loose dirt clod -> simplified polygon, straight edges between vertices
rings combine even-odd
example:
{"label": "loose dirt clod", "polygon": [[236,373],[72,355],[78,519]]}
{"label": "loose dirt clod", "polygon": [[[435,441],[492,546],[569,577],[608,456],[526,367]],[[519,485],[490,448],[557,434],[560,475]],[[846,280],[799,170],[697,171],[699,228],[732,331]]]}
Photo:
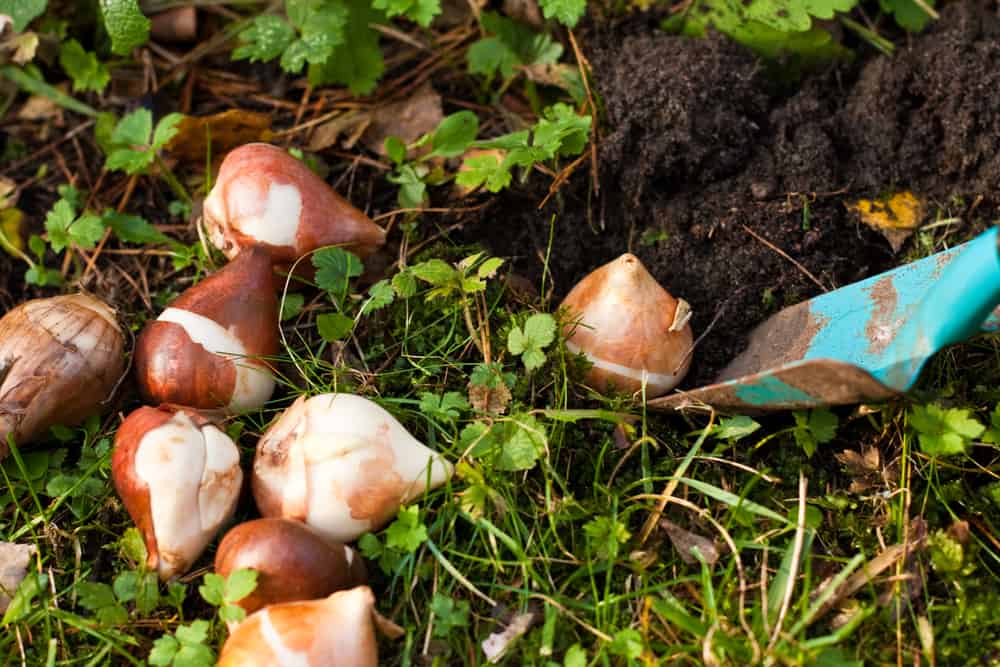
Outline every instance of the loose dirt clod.
{"label": "loose dirt clod", "polygon": [[[549,261],[557,296],[561,296],[587,272],[625,251],[635,253],[666,288],[692,304],[694,334],[699,337],[717,316],[717,322],[699,348],[684,387],[707,383],[743,346],[750,329],[776,310],[820,293],[815,280],[834,289],[889,268],[899,262],[887,241],[859,221],[844,202],[908,187],[950,216],[971,218],[951,228],[963,238],[981,228],[968,213],[987,217],[996,210],[996,192],[1000,179],[1000,20],[988,3],[968,2],[946,5],[940,21],[891,57],[877,56],[814,74],[791,91],[771,80],[753,54],[717,35],[699,41],[665,34],[650,19],[632,18],[591,38],[586,48],[606,111],[607,133],[600,144],[601,191],[593,197],[582,174],[560,193],[561,199],[539,212],[529,193],[513,193],[496,209],[506,212],[503,225],[482,224],[472,231],[501,255],[513,255],[516,269],[532,278],[540,277],[553,213],[557,232]],[[746,227],[789,256],[794,263],[754,237]],[[982,196],[977,208],[967,206]]]}

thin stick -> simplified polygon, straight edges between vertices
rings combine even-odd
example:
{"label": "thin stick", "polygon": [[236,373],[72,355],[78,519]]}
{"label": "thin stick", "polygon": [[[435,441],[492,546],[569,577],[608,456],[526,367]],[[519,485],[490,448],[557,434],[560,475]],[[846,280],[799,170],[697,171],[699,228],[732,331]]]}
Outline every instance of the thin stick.
{"label": "thin stick", "polygon": [[746,225],[741,223],[742,228],[760,242],[790,262],[795,266],[824,292],[828,292],[829,288],[824,285],[807,269],[804,266],[775,245],[759,235]]}

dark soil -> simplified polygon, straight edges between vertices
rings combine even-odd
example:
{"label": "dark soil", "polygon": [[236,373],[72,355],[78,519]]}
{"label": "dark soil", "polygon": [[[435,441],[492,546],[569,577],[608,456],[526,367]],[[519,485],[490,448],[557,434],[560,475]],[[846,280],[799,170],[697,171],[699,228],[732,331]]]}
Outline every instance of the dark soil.
{"label": "dark soil", "polygon": [[549,266],[558,298],[589,271],[627,251],[637,254],[669,291],[691,302],[696,337],[713,325],[699,347],[686,386],[704,384],[741,349],[751,328],[779,308],[816,295],[822,291],[802,270],[749,233],[748,228],[795,259],[827,288],[842,286],[900,263],[886,240],[859,222],[846,202],[906,187],[930,200],[929,216],[940,210],[965,222],[948,228],[957,241],[993,218],[1000,200],[1000,20],[992,2],[957,2],[944,7],[941,20],[891,57],[871,56],[806,78],[793,90],[769,80],[765,69],[750,52],[718,36],[697,40],[663,34],[652,19],[634,18],[591,36],[586,49],[606,112],[599,152],[600,192],[592,193],[584,167],[544,210],[536,210],[543,193],[514,193],[490,211],[490,220],[470,231],[498,254],[512,257],[515,270],[538,281],[554,215],[556,228]]}

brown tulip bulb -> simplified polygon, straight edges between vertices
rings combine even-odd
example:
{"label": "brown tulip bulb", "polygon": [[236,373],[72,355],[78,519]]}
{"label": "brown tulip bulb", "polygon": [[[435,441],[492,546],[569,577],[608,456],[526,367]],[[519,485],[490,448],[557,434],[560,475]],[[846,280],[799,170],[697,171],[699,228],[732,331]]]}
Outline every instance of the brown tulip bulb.
{"label": "brown tulip bulb", "polygon": [[224,645],[217,667],[378,667],[374,595],[366,585],[349,590],[336,592],[324,599],[276,604],[264,608],[251,615],[234,629]]}
{"label": "brown tulip bulb", "polygon": [[690,309],[687,303],[670,295],[648,272],[636,256],[625,254],[587,275],[569,293],[561,305],[567,309],[571,323],[566,330],[567,350],[584,354],[593,365],[587,376],[588,383],[601,391],[610,388],[632,393],[640,391],[645,383],[647,398],[663,395],[680,382],[690,366],[693,337],[689,323]]}
{"label": "brown tulip bulb", "polygon": [[8,453],[8,435],[18,444],[25,444],[44,435],[52,425],[74,426],[99,411],[110,398],[125,369],[124,347],[125,341],[114,312],[107,304],[89,295],[79,293],[29,301],[13,309],[0,319],[0,460]]}
{"label": "brown tulip bulb", "polygon": [[327,540],[303,523],[279,518],[264,518],[237,525],[228,532],[219,545],[215,559],[215,572],[226,577],[233,571],[246,568],[258,571],[257,587],[251,594],[236,603],[249,613],[271,604],[323,598],[334,592],[365,584],[367,580],[367,573],[361,558],[348,546]]}
{"label": "brown tulip bulb", "polygon": [[211,242],[231,259],[248,246],[260,244],[270,251],[275,265],[290,265],[310,252],[325,246],[340,245],[364,258],[385,244],[385,231],[336,192],[307,166],[278,147],[262,143],[253,143],[239,147],[228,154],[222,164],[215,184],[204,203],[204,220]]}
{"label": "brown tulip bulb", "polygon": [[299,398],[268,428],[257,446],[252,480],[254,496],[262,515],[303,521],[330,540],[350,542],[366,532],[379,529],[395,517],[402,505],[445,483],[453,472],[453,466],[437,453],[416,440],[389,412],[366,398],[351,394],[335,393]]}
{"label": "brown tulip bulb", "polygon": [[146,401],[154,404],[167,403],[234,414],[259,408],[270,398],[275,382],[268,366],[260,357],[275,354],[278,350],[278,303],[274,288],[273,274],[268,253],[260,248],[252,248],[213,275],[185,291],[155,320],[146,325],[138,338],[135,355],[135,367],[141,393]]}
{"label": "brown tulip bulb", "polygon": [[233,516],[243,479],[237,447],[225,433],[195,411],[173,406],[150,407],[144,406],[131,413],[119,427],[112,456],[112,476],[117,491],[126,509],[144,537],[148,555],[147,566],[158,571],[160,578],[166,580],[184,573],[190,568],[223,524]]}

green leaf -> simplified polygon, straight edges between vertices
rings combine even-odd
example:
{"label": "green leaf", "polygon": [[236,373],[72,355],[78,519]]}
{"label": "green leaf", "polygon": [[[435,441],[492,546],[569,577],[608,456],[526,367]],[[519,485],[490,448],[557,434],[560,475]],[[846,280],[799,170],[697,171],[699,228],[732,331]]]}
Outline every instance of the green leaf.
{"label": "green leaf", "polygon": [[219,609],[219,616],[221,620],[227,623],[238,623],[245,619],[246,615],[246,611],[241,607],[231,604],[227,604]]}
{"label": "green leaf", "polygon": [[281,305],[281,312],[280,317],[281,321],[286,321],[295,317],[300,313],[304,305],[304,295],[297,293],[289,293],[284,295]]}
{"label": "green leaf", "polygon": [[403,14],[423,27],[428,27],[432,19],[441,12],[440,0],[373,0],[372,7],[384,11],[389,18]]}
{"label": "green leaf", "polygon": [[162,149],[178,132],[178,124],[184,119],[184,115],[180,113],[170,113],[162,118],[157,124],[152,139],[152,148],[154,151]]}
{"label": "green leaf", "polygon": [[385,531],[386,543],[387,547],[410,553],[415,551],[426,541],[428,536],[426,527],[420,519],[419,506],[408,506],[400,509],[396,519]]}
{"label": "green leaf", "polygon": [[244,43],[233,51],[232,56],[234,60],[248,59],[252,62],[265,62],[280,57],[295,39],[296,35],[294,28],[287,22],[279,16],[266,14],[256,16],[250,27],[240,33],[239,38]]}
{"label": "green leaf", "polygon": [[224,600],[228,603],[234,603],[239,601],[251,594],[256,589],[258,580],[258,571],[247,568],[241,568],[230,573],[226,580]]}
{"label": "green leaf", "polygon": [[420,393],[419,410],[426,415],[448,421],[458,419],[462,412],[469,410],[470,406],[465,396],[458,392],[450,391],[442,395],[426,392]]}
{"label": "green leaf", "polygon": [[456,280],[459,276],[459,272],[446,262],[440,259],[434,259],[417,264],[410,267],[410,272],[413,276],[434,286],[441,286]]}
{"label": "green leaf", "polygon": [[135,599],[136,609],[141,615],[145,616],[151,613],[157,608],[160,599],[158,574],[155,572],[145,572],[138,578]]}
{"label": "green leaf", "polygon": [[61,44],[59,58],[60,64],[73,81],[73,88],[75,92],[90,90],[99,93],[106,87],[110,80],[110,73],[106,65],[100,62],[94,53],[87,52],[77,40],[71,39]]}
{"label": "green leaf", "polygon": [[782,32],[799,32],[809,30],[812,26],[812,18],[832,19],[837,11],[848,12],[857,4],[857,0],[752,0],[744,5],[746,14],[749,18],[760,22]]}
{"label": "green leaf", "polygon": [[137,566],[145,563],[147,556],[147,551],[141,534],[135,527],[127,529],[119,541],[119,545],[121,549],[123,556]]}
{"label": "green leaf", "polygon": [[501,452],[495,463],[498,470],[515,471],[531,469],[546,449],[547,439],[545,430],[535,417],[529,414],[513,415],[510,420],[505,423],[505,437],[501,445]]}
{"label": "green leaf", "polygon": [[203,579],[203,583],[198,590],[204,600],[210,604],[217,607],[222,605],[225,597],[226,581],[224,577],[218,574],[212,573],[207,573]]}
{"label": "green leaf", "polygon": [[392,160],[394,164],[400,165],[405,161],[406,157],[407,148],[405,144],[400,138],[393,136],[389,136],[384,141],[383,146],[388,157]]}
{"label": "green leaf", "polygon": [[527,370],[532,370],[544,364],[545,360],[544,348],[550,345],[555,337],[556,321],[552,316],[544,313],[537,313],[527,318],[523,330],[515,325],[509,332],[507,341],[508,349],[512,354],[521,356]]}
{"label": "green leaf", "polygon": [[108,157],[106,164],[107,169],[111,171],[124,171],[131,175],[143,172],[148,169],[155,159],[155,155],[150,151],[138,151],[128,148],[121,148],[113,151]]}
{"label": "green leaf", "polygon": [[143,218],[138,216],[125,214],[109,210],[103,214],[103,223],[112,229],[117,238],[123,242],[139,244],[169,244],[174,241],[161,232]]}
{"label": "green leaf", "polygon": [[149,664],[159,667],[169,667],[173,662],[176,655],[180,648],[179,642],[172,636],[166,635],[154,641],[153,646],[148,658]]}
{"label": "green leaf", "polygon": [[607,646],[610,653],[633,660],[638,660],[642,654],[643,650],[643,644],[642,635],[635,629],[628,628],[620,631],[615,634],[612,642]]}
{"label": "green leaf", "polygon": [[990,426],[984,433],[981,438],[984,443],[1000,443],[1000,404],[998,404],[990,415]]}
{"label": "green leaf", "polygon": [[148,146],[153,129],[153,121],[152,112],[145,108],[139,108],[123,117],[116,126],[112,134],[112,140],[115,144],[133,146]]}
{"label": "green leaf", "polygon": [[404,164],[388,176],[387,180],[399,186],[398,201],[401,208],[419,208],[423,206],[426,192],[426,184],[414,165]]}
{"label": "green leaf", "polygon": [[120,602],[128,602],[135,599],[138,587],[139,573],[133,570],[128,570],[121,573],[114,579],[112,587],[115,595]]}
{"label": "green leaf", "polygon": [[736,416],[729,418],[723,418],[713,429],[711,435],[721,440],[726,440],[737,441],[755,432],[761,427],[759,423],[747,416]]}
{"label": "green leaf", "polygon": [[106,228],[102,218],[92,214],[84,214],[73,223],[69,229],[69,236],[78,247],[85,249],[93,249],[104,234]]}
{"label": "green leaf", "polygon": [[450,158],[463,154],[475,140],[479,127],[478,117],[471,111],[465,110],[449,115],[443,119],[434,133],[432,139],[433,151],[431,155]]}
{"label": "green leaf", "polygon": [[542,117],[536,125],[533,134],[532,145],[544,151],[549,159],[558,155],[568,156],[580,154],[586,145],[592,118],[588,115],[578,115],[569,105],[562,103],[557,103],[545,109]]}
{"label": "green leaf", "polygon": [[587,654],[580,644],[574,644],[565,653],[563,661],[563,667],[587,667]]}
{"label": "green leaf", "polygon": [[75,211],[67,200],[59,199],[47,215],[44,223],[49,243],[55,252],[61,252],[70,242],[69,229],[76,217]]}
{"label": "green leaf", "polygon": [[354,320],[346,315],[339,313],[325,313],[317,316],[316,321],[317,329],[322,338],[328,342],[342,340],[350,334],[354,326]]}
{"label": "green leaf", "polygon": [[386,279],[381,279],[369,288],[369,299],[365,301],[361,311],[365,315],[385,307],[392,303],[395,298],[395,291],[390,281]]}
{"label": "green leaf", "polygon": [[215,654],[210,648],[202,644],[194,644],[192,645],[183,645],[174,658],[173,667],[212,667],[215,663]]}
{"label": "green leaf", "polygon": [[335,83],[346,85],[354,95],[365,95],[373,90],[384,69],[384,63],[379,44],[379,34],[369,25],[384,23],[386,15],[373,9],[367,0],[345,0],[344,4],[348,9],[348,17],[344,32],[344,41],[324,64],[311,66],[309,74],[310,82],[316,85]]}
{"label": "green leaf", "polygon": [[463,167],[456,175],[456,183],[464,187],[472,189],[484,184],[488,191],[495,193],[509,186],[512,179],[510,168],[499,160],[495,155],[487,154],[469,157],[464,160]]}
{"label": "green leaf", "polygon": [[177,640],[184,645],[202,644],[208,637],[210,626],[209,622],[205,620],[198,620],[187,626],[179,626],[175,633]]}
{"label": "green leaf", "polygon": [[[899,26],[910,32],[919,32],[923,30],[932,18],[915,0],[878,0],[882,10],[893,15]],[[925,0],[927,6],[932,7],[936,6],[934,0]]]}
{"label": "green leaf", "polygon": [[455,599],[440,593],[435,593],[430,605],[430,609],[435,618],[435,623],[433,633],[435,637],[447,637],[457,628],[468,626],[470,606],[468,601]]}
{"label": "green leaf", "polygon": [[416,292],[417,286],[416,279],[410,270],[403,270],[396,274],[392,279],[392,285],[398,297],[405,299],[412,297]]}
{"label": "green leaf", "polygon": [[583,530],[595,554],[599,559],[612,560],[617,556],[620,545],[627,543],[631,536],[625,525],[618,520],[605,516],[598,516],[584,524]]}
{"label": "green leaf", "polygon": [[0,14],[4,14],[10,16],[12,20],[14,32],[18,33],[23,32],[30,22],[42,14],[46,10],[47,0],[0,0]]}
{"label": "green leaf", "polygon": [[524,327],[524,335],[534,345],[540,348],[545,348],[555,340],[556,323],[555,319],[550,315],[545,313],[537,313],[530,316],[526,321]]}
{"label": "green leaf", "polygon": [[363,265],[358,257],[352,253],[338,247],[322,248],[312,255],[312,263],[316,270],[315,281],[317,286],[341,298],[345,295],[348,289],[350,279],[362,275]]}
{"label": "green leaf", "polygon": [[985,430],[985,426],[973,417],[970,410],[957,408],[945,409],[933,404],[923,406],[914,406],[909,413],[909,424],[917,432],[921,449],[927,454],[933,456],[945,456],[964,453],[972,439],[979,437]]}
{"label": "green leaf", "polygon": [[796,424],[793,434],[798,444],[809,458],[813,455],[820,444],[828,442],[834,438],[838,424],[838,419],[835,414],[823,409],[817,409],[808,413],[802,412],[794,412],[794,417]]}
{"label": "green leaf", "polygon": [[539,5],[546,19],[550,19],[555,18],[564,25],[570,28],[574,28],[586,10],[586,0],[539,0]]}
{"label": "green leaf", "polygon": [[495,36],[482,39],[471,45],[467,54],[467,59],[471,73],[484,75],[489,77],[499,71],[504,78],[513,76],[515,65],[552,64],[558,62],[563,50],[562,46],[547,35],[536,33],[527,26],[501,16],[495,12],[482,12],[481,17],[482,25],[485,31]]}
{"label": "green leaf", "polygon": [[133,49],[146,43],[149,37],[150,21],[145,17],[140,9],[136,0],[98,0],[105,27],[112,42],[112,52],[118,55],[129,55]]}
{"label": "green leaf", "polygon": [[45,588],[48,583],[48,578],[44,573],[29,572],[19,585],[2,619],[2,625],[7,626],[24,618],[32,609],[34,600]]}

